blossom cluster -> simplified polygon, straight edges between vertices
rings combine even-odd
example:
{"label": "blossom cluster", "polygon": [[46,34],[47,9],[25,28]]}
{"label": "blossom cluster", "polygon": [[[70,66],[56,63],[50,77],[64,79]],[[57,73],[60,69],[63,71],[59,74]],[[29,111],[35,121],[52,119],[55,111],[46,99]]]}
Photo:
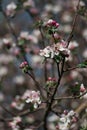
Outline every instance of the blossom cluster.
{"label": "blossom cluster", "polygon": [[18,40],[19,41],[18,44],[21,45],[22,45],[26,42],[27,43],[28,42],[32,42],[36,44],[38,40],[37,38],[38,32],[36,29],[37,35],[36,35],[34,31],[31,35],[28,31],[21,31],[19,35]]}
{"label": "blossom cluster", "polygon": [[41,103],[40,93],[41,92],[37,91],[32,90],[34,91],[30,90],[26,90],[24,94],[22,96],[18,96],[14,99],[16,100],[12,102],[11,107],[15,108],[19,110],[22,110],[26,104],[32,104],[30,106],[34,109],[36,109]]}
{"label": "blossom cluster", "polygon": [[57,130],[69,130],[72,125],[78,121],[78,115],[72,110],[68,112],[69,111],[65,110],[59,119],[58,124],[56,127]]}
{"label": "blossom cluster", "polygon": [[12,121],[10,121],[8,125],[13,129],[11,130],[19,130],[19,128],[20,128],[18,124],[21,123],[22,120],[21,117],[17,116],[18,117],[14,117]]}
{"label": "blossom cluster", "polygon": [[35,92],[37,91],[33,91],[27,90],[22,97],[22,100],[25,100],[26,103],[32,103],[34,106],[34,108],[37,108],[40,103],[41,105],[40,92],[39,91]]}
{"label": "blossom cluster", "polygon": [[50,46],[45,47],[43,50],[40,50],[40,56],[42,56],[46,58],[53,58],[51,59],[55,58],[55,56],[61,55],[67,57],[69,56],[70,52],[71,51],[67,48],[66,47],[67,44],[66,43],[64,40],[61,40],[61,41],[57,43]]}

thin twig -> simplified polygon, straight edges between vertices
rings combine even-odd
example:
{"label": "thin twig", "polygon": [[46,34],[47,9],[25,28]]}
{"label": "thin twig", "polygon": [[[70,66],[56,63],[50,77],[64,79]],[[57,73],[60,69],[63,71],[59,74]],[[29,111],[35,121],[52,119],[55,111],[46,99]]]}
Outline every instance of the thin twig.
{"label": "thin twig", "polygon": [[51,110],[55,115],[60,116],[59,113],[51,109]]}
{"label": "thin twig", "polygon": [[87,92],[86,90],[85,92],[79,95],[75,96],[62,97],[54,98],[54,100],[58,100],[69,99],[78,99],[85,95]]}
{"label": "thin twig", "polygon": [[51,63],[52,67],[52,77],[55,77],[55,65],[54,60],[52,64]]}
{"label": "thin twig", "polygon": [[0,107],[5,111],[11,115],[14,116],[16,116],[16,114],[15,114],[9,110],[1,104],[0,103]]}
{"label": "thin twig", "polygon": [[30,125],[29,129],[34,129],[32,130],[36,129],[35,130],[41,127],[44,123],[43,121],[41,122],[37,125],[33,126],[35,125]]}
{"label": "thin twig", "polygon": [[18,42],[17,37],[17,36],[14,31],[13,27],[12,27],[8,18],[2,8],[1,9],[1,10],[7,23],[9,28],[10,33],[14,36],[16,44]]}
{"label": "thin twig", "polygon": [[56,44],[56,40],[54,36],[54,33],[52,33],[52,36],[54,40],[55,45]]}
{"label": "thin twig", "polygon": [[41,35],[43,48],[45,48],[45,44],[44,40],[45,40],[42,30],[42,28],[40,26],[39,29]]}
{"label": "thin twig", "polygon": [[80,68],[78,66],[70,68],[69,68],[63,71],[66,72],[70,71]]}
{"label": "thin twig", "polygon": [[44,109],[45,108],[39,108],[33,111],[28,110],[30,109],[25,110],[22,112],[18,113],[18,116],[25,116],[29,114],[32,114]]}
{"label": "thin twig", "polygon": [[73,19],[72,29],[70,34],[67,40],[67,47],[68,47],[71,40],[73,36],[73,33],[75,28],[78,15],[78,11],[80,3],[80,0],[78,0],[77,9],[76,13],[75,14],[74,21]]}
{"label": "thin twig", "polygon": [[38,90],[41,89],[40,86],[40,85],[36,80],[35,78],[31,73],[27,72],[25,73],[28,74],[33,80]]}
{"label": "thin twig", "polygon": [[53,94],[51,97],[50,102],[48,105],[48,107],[45,114],[44,119],[44,129],[47,130],[47,118],[51,110],[51,107],[54,101],[54,98],[57,91],[58,86],[60,85],[60,81],[61,81],[63,74],[63,70],[65,61],[65,57],[63,60],[61,71],[60,78],[59,76],[58,81]]}
{"label": "thin twig", "polygon": [[45,98],[43,91],[44,89],[35,78],[31,73],[27,72],[26,74],[27,74],[32,78],[34,82],[36,87],[37,87],[37,90],[39,90],[41,94],[42,97]]}
{"label": "thin twig", "polygon": [[58,75],[60,78],[60,70],[58,62],[57,65]]}
{"label": "thin twig", "polygon": [[[45,48],[45,38],[43,34],[42,29],[40,26],[39,29],[41,35],[43,48]],[[47,66],[47,60],[45,60],[44,67],[44,72],[45,82],[46,82],[48,77],[47,76],[47,69],[46,64]]]}

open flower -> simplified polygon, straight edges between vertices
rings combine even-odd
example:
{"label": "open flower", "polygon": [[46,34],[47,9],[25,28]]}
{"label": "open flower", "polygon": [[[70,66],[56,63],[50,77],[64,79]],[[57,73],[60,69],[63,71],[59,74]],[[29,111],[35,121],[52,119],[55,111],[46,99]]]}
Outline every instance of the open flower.
{"label": "open flower", "polygon": [[74,122],[75,124],[78,120],[78,117],[76,113],[72,110],[66,113],[64,112],[59,119],[59,121],[56,129],[61,130],[69,130],[70,128],[73,124]]}
{"label": "open flower", "polygon": [[67,44],[66,43],[64,40],[61,40],[61,41],[57,43],[50,46],[48,46],[42,50],[40,50],[40,55],[45,57],[46,58],[54,58],[54,57],[59,55],[60,54],[63,56],[68,57],[70,54],[70,50],[67,48],[66,47]]}
{"label": "open flower", "polygon": [[67,48],[66,47],[67,43],[63,40],[62,40],[56,44],[53,45],[53,47],[55,55],[61,54],[65,56],[66,57],[68,57],[70,54],[70,50]]}
{"label": "open flower", "polygon": [[62,48],[58,50],[62,53],[60,54],[62,54],[67,57],[69,56],[70,52],[70,50],[66,48]]}
{"label": "open flower", "polygon": [[35,109],[37,108],[39,104],[41,104],[40,94],[39,91],[35,92],[37,91],[27,90],[22,97],[22,101],[23,100],[27,103],[32,103],[33,104]]}
{"label": "open flower", "polygon": [[30,106],[30,110],[32,108],[36,109],[41,103],[40,92],[38,91],[26,90],[22,96],[17,96],[13,102],[11,103],[11,107],[16,109],[19,110],[23,110],[24,106],[25,108],[26,102],[28,105],[28,103],[32,104]]}
{"label": "open flower", "polygon": [[53,49],[49,46],[48,46],[42,50],[40,50],[40,55],[45,57],[48,58],[53,58],[54,57],[54,53]]}
{"label": "open flower", "polygon": [[27,31],[21,31],[19,38],[19,39],[23,39],[28,40],[29,34],[29,32]]}

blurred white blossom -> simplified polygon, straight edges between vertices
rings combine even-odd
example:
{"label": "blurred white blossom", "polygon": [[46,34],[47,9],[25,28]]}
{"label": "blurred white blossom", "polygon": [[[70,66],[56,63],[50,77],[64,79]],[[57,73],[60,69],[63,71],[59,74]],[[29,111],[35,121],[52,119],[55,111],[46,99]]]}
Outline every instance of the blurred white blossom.
{"label": "blurred white blossom", "polygon": [[87,29],[84,29],[82,34],[86,41],[87,41]]}
{"label": "blurred white blossom", "polygon": [[17,7],[17,6],[13,1],[7,5],[6,8],[6,15],[9,16],[13,16],[15,13],[15,11]]}
{"label": "blurred white blossom", "polygon": [[4,67],[0,67],[0,77],[2,77],[8,74],[8,68],[3,66]]}

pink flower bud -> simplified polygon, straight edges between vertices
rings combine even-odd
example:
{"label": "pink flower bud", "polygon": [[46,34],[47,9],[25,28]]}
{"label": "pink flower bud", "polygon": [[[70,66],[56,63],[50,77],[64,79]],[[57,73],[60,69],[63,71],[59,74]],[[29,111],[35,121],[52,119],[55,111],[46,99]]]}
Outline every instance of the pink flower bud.
{"label": "pink flower bud", "polygon": [[17,106],[16,102],[12,102],[11,105],[12,108],[15,108],[16,104]]}
{"label": "pink flower bud", "polygon": [[28,65],[27,61],[24,61],[24,65]]}
{"label": "pink flower bud", "polygon": [[65,109],[63,113],[66,115],[68,114],[68,111],[66,110]]}
{"label": "pink flower bud", "polygon": [[58,26],[59,28],[59,22],[58,24],[55,20],[49,19],[46,25],[49,26],[53,26],[57,28]]}
{"label": "pink flower bud", "polygon": [[27,61],[25,61],[21,63],[19,67],[22,69],[28,65]]}
{"label": "pink flower bud", "polygon": [[48,77],[48,81],[52,81],[52,77]]}
{"label": "pink flower bud", "polygon": [[86,90],[83,84],[81,84],[80,88],[80,92],[84,92]]}
{"label": "pink flower bud", "polygon": [[56,125],[56,130],[59,130],[59,127],[60,126]]}

